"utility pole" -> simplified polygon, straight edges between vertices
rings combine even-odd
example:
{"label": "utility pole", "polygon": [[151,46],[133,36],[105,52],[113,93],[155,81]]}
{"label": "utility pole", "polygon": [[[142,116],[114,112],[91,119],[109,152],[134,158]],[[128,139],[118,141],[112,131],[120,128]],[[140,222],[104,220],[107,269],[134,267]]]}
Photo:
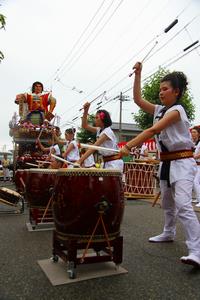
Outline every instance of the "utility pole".
{"label": "utility pole", "polygon": [[120,92],[119,101],[120,101],[120,105],[119,118],[119,141],[121,141],[122,135],[122,102],[127,101],[129,101],[129,96],[125,96],[125,95],[123,96],[122,92]]}

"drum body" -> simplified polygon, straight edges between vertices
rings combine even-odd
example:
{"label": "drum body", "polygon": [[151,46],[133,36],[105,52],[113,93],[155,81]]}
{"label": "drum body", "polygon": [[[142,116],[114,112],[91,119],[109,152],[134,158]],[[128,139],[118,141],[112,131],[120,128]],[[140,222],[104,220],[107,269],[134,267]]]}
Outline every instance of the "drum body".
{"label": "drum body", "polygon": [[17,169],[15,173],[15,179],[14,179],[16,187],[16,191],[19,193],[23,193],[25,191],[25,187],[28,176],[29,172],[29,169]]}
{"label": "drum body", "polygon": [[156,181],[155,177],[156,171],[156,164],[151,164],[146,162],[142,163],[128,162],[130,163],[125,163],[125,184],[124,189],[125,195],[126,197],[135,198],[146,198],[144,197],[150,198],[155,196],[156,190]]}
{"label": "drum body", "polygon": [[49,201],[52,194],[52,190],[54,186],[56,177],[57,170],[55,169],[29,169],[29,174],[26,180],[26,199],[28,202],[30,206],[30,208],[42,208],[46,207]]}
{"label": "drum body", "polygon": [[[116,170],[109,170],[85,169],[60,169],[58,170],[53,201],[53,215],[57,234],[63,239],[73,239],[85,241],[89,239],[94,229],[99,217],[99,213],[102,208],[103,214],[102,214],[109,240],[115,238],[120,235],[120,225],[122,220],[124,208],[124,200],[121,173]],[[105,240],[104,232],[101,224],[98,225],[93,238],[95,240]]]}

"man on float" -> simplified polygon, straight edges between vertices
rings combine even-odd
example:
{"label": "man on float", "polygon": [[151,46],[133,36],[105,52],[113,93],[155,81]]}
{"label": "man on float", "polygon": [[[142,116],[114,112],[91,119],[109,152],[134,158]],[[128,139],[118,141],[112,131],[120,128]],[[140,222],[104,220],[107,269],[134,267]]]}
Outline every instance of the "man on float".
{"label": "man on float", "polygon": [[32,88],[32,93],[17,94],[16,98],[15,103],[19,104],[19,114],[22,119],[26,119],[30,120],[31,113],[36,110],[41,115],[43,120],[45,119],[43,118],[52,119],[53,115],[53,111],[56,105],[56,100],[52,95],[50,92],[44,93],[43,90],[43,85],[42,83],[37,81],[33,83]]}

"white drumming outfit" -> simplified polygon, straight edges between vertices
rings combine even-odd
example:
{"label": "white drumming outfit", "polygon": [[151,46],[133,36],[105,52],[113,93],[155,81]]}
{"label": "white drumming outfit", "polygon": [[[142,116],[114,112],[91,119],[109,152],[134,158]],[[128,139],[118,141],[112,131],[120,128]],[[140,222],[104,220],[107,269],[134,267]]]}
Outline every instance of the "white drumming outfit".
{"label": "white drumming outfit", "polygon": [[94,167],[95,166],[95,162],[93,154],[92,153],[89,157],[84,160],[84,167],[87,168]]}
{"label": "white drumming outfit", "polygon": [[144,154],[146,149],[147,151],[148,149],[147,145],[143,144],[142,145],[140,149],[140,153],[139,151],[140,154],[139,159],[145,159],[149,156],[145,156]]}
{"label": "white drumming outfit", "polygon": [[50,149],[50,154],[53,148],[55,151],[55,153],[53,154],[57,155],[61,155],[61,152],[59,147],[58,144],[55,144],[51,146]]}
{"label": "white drumming outfit", "polygon": [[[194,179],[194,183],[193,188],[196,195],[196,198],[199,203],[200,203],[200,158],[196,159],[195,158],[197,165],[197,171],[196,175]],[[199,142],[195,145],[194,149],[195,148],[194,154],[196,155],[200,154],[200,141],[197,141]]]}
{"label": "white drumming outfit", "polygon": [[[77,142],[75,140],[69,141],[71,142],[67,141],[66,145],[67,145],[66,151],[67,149],[69,146],[69,145],[73,144],[73,149],[67,154],[68,155],[64,158],[68,161],[73,163],[80,159],[80,156]],[[73,168],[73,165],[70,165],[67,167],[72,168]]]}
{"label": "white drumming outfit", "polygon": [[[186,239],[186,244],[189,251],[189,255],[195,255],[196,260],[200,261],[200,225],[192,206],[192,193],[193,183],[197,168],[194,158],[190,157],[190,158],[171,160],[170,165],[169,174],[170,186],[168,186],[167,180],[160,180],[161,195],[162,201],[162,207],[164,210],[165,222],[163,232],[160,236],[149,238],[150,242],[170,241],[174,239],[176,232],[176,217],[178,217],[184,228]],[[193,142],[192,142],[189,130],[189,122],[183,107],[180,105],[174,105],[166,111],[166,114],[174,110],[179,112],[180,116],[180,120],[177,122],[164,129],[156,139],[158,149],[162,152],[160,143],[157,141],[160,139],[169,152],[188,149],[189,150],[193,148]],[[160,105],[156,105],[154,115],[154,123],[156,122],[159,115],[164,107]],[[163,162],[161,162],[160,167],[161,167]],[[185,257],[180,258],[185,260]]]}
{"label": "white drumming outfit", "polygon": [[[101,128],[98,128],[97,131],[97,138],[101,137],[104,133],[109,139],[104,142],[100,145],[102,147],[114,149],[118,150],[117,140],[115,135],[111,128],[112,127],[106,127],[108,128],[104,128],[101,132]],[[123,171],[124,163],[122,159],[115,159],[117,160],[112,160],[104,163],[104,168],[107,169],[119,169],[122,173]],[[108,157],[114,155],[116,155],[116,152],[109,151],[103,150],[99,150],[99,153],[104,157]]]}

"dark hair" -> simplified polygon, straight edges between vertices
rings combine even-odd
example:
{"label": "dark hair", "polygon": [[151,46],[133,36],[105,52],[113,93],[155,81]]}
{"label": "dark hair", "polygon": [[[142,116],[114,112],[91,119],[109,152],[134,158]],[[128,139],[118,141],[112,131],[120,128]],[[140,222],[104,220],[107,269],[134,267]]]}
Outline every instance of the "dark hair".
{"label": "dark hair", "polygon": [[179,89],[179,95],[177,96],[177,100],[179,100],[184,94],[187,88],[188,82],[187,83],[187,78],[183,72],[178,72],[174,71],[174,72],[168,74],[164,76],[161,80],[161,82],[168,81],[169,81],[174,89]]}
{"label": "dark hair", "polygon": [[105,128],[111,126],[112,124],[112,122],[109,112],[105,110],[98,110],[96,113],[96,114],[101,114],[102,113],[102,118],[101,115],[100,116],[101,119],[103,123]]}
{"label": "dark hair", "polygon": [[76,130],[75,128],[69,128],[65,130],[65,133],[71,134],[75,134]]}
{"label": "dark hair", "polygon": [[37,81],[33,83],[32,86],[32,93],[34,93],[35,87],[36,85],[40,85],[42,88],[42,92],[44,88],[42,83],[38,81]]}
{"label": "dark hair", "polygon": [[200,128],[196,126],[191,129],[192,130],[196,130],[199,135],[200,135]]}

